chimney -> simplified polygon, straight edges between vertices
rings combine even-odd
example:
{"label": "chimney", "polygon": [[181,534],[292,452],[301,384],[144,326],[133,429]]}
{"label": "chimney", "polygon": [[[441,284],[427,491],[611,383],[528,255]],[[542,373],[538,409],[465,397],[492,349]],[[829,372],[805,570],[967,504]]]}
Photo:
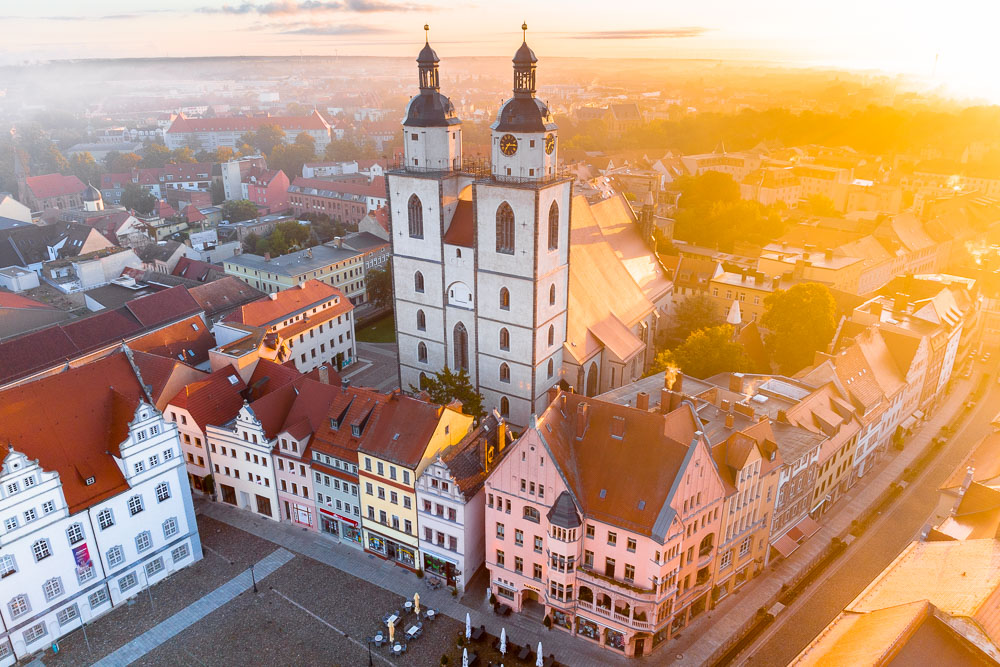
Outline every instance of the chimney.
{"label": "chimney", "polygon": [[720,406],[722,410],[727,412],[730,411],[731,407],[731,403],[729,400],[723,399]]}
{"label": "chimney", "polygon": [[310,259],[314,258],[313,257],[313,255],[312,248],[308,248],[306,252],[306,256]]}
{"label": "chimney", "polygon": [[661,388],[660,393],[660,400],[659,409],[661,414],[666,414],[670,409],[669,407],[672,393],[669,389]]}
{"label": "chimney", "polygon": [[547,391],[547,399],[548,405],[555,401],[559,393],[559,388],[558,384],[553,384]]}
{"label": "chimney", "polygon": [[342,379],[341,382],[342,393],[346,393],[350,385],[350,380],[346,379]]}
{"label": "chimney", "polygon": [[790,423],[788,419],[787,412],[780,408],[777,412],[776,420],[781,423],[786,423],[786,424]]}
{"label": "chimney", "polygon": [[645,411],[649,411],[649,394],[646,392],[638,392],[636,399],[636,408]]}
{"label": "chimney", "polygon": [[664,377],[664,389],[671,390],[675,392],[681,393],[683,389],[683,374],[676,370],[668,370]]}
{"label": "chimney", "polygon": [[834,256],[834,251],[832,248],[828,248],[825,252],[825,257],[828,262],[833,260]]}
{"label": "chimney", "polygon": [[578,403],[576,419],[576,440],[582,440],[588,425],[589,415],[589,408],[588,404],[584,402]]}
{"label": "chimney", "polygon": [[732,412],[727,412],[725,419],[725,428],[734,428],[734,416]]}
{"label": "chimney", "polygon": [[975,468],[971,466],[967,467],[966,475],[962,483],[960,491],[960,496],[964,496],[974,479]]}
{"label": "chimney", "polygon": [[910,301],[909,295],[898,291],[895,296],[894,311],[897,316],[907,313],[909,311]]}
{"label": "chimney", "polygon": [[330,384],[329,367],[325,364],[323,364],[318,367],[318,373],[319,381],[323,384]]}
{"label": "chimney", "polygon": [[335,247],[340,248],[342,248],[343,244],[343,238],[341,237],[336,237],[334,240]]}
{"label": "chimney", "polygon": [[742,394],[744,390],[743,385],[744,377],[743,373],[734,372],[730,374],[729,390],[733,392]]}
{"label": "chimney", "polygon": [[269,252],[265,252],[264,257],[264,261],[267,262],[271,261],[271,256]]}
{"label": "chimney", "polygon": [[874,301],[871,305],[870,309],[870,313],[874,318],[876,322],[880,322],[883,307],[880,301]]}

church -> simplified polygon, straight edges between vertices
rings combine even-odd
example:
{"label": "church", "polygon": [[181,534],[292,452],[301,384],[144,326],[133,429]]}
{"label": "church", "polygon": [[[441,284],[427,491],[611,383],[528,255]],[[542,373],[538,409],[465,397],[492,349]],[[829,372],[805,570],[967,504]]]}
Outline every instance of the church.
{"label": "church", "polygon": [[[560,381],[592,396],[641,376],[650,361],[657,322],[665,314],[671,285],[656,257],[641,241],[626,262],[611,245],[620,224],[605,232],[597,219],[624,218],[634,239],[640,239],[638,219],[621,196],[591,206],[584,197],[572,197],[572,176],[558,170],[559,131],[546,104],[536,97],[536,56],[524,40],[513,57],[513,95],[503,103],[491,127],[491,158],[488,167],[462,159],[462,125],[450,100],[440,92],[438,56],[427,42],[418,56],[419,92],[409,101],[403,122],[405,163],[386,173],[392,238],[394,297],[401,388],[420,387],[426,378],[446,367],[466,371],[488,410],[496,409],[514,426],[523,426],[546,406],[547,389]],[[578,235],[581,243],[578,280],[570,275],[571,242]],[[579,232],[571,222],[571,208],[583,227]],[[617,266],[594,265],[590,260],[596,257]],[[629,284],[616,284],[600,275],[614,276]],[[574,283],[589,294],[571,294]],[[576,320],[570,304],[579,303]],[[614,338],[611,350],[603,338]]]}

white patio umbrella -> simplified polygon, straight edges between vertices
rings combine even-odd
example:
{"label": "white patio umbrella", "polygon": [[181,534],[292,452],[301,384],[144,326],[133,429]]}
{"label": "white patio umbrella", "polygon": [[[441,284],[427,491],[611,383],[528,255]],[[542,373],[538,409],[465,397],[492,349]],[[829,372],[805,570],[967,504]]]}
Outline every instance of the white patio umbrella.
{"label": "white patio umbrella", "polygon": [[415,613],[419,615],[420,611],[420,598],[419,593],[415,593],[414,596],[414,609]]}
{"label": "white patio umbrella", "polygon": [[466,615],[465,626],[465,637],[468,641],[471,637],[471,619],[468,611]]}
{"label": "white patio umbrella", "polygon": [[506,637],[505,628],[502,628],[500,639],[499,651],[505,656],[506,652]]}
{"label": "white patio umbrella", "polygon": [[388,629],[389,643],[392,643],[394,640],[394,628],[395,626],[394,621],[390,620],[388,623]]}
{"label": "white patio umbrella", "polygon": [[462,663],[463,667],[469,667],[469,661],[468,652],[467,648],[463,648],[463,661]]}
{"label": "white patio umbrella", "polygon": [[542,645],[540,641],[537,647],[536,667],[543,667],[544,662],[543,661],[543,656]]}

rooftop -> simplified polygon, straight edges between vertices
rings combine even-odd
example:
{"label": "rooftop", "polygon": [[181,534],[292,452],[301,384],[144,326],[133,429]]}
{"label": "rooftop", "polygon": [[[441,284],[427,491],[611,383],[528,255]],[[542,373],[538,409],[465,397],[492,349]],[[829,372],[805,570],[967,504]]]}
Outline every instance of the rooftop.
{"label": "rooftop", "polygon": [[225,266],[238,266],[283,276],[300,276],[308,272],[321,270],[335,264],[361,256],[362,252],[345,248],[338,248],[325,245],[321,245],[269,259],[259,255],[246,253],[225,260]]}

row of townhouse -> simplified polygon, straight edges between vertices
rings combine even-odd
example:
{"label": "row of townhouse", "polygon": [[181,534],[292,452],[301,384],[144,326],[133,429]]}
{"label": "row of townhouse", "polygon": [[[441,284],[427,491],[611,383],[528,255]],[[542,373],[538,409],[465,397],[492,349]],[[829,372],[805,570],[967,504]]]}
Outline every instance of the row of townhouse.
{"label": "row of townhouse", "polygon": [[190,492],[185,479],[178,431],[157,408],[127,348],[94,362],[0,392],[0,439],[8,443],[0,473],[0,663],[7,666],[49,647],[53,642],[203,557]]}

